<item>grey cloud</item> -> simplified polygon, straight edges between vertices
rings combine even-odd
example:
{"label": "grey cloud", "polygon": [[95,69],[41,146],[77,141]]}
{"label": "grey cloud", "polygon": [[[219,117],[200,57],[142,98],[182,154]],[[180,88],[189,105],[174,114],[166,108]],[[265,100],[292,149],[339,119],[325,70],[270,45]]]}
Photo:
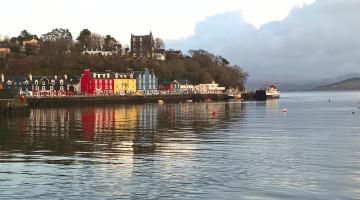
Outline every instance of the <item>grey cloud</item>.
{"label": "grey cloud", "polygon": [[250,73],[251,77],[260,79],[293,80],[312,80],[337,76],[349,73],[360,72],[360,25],[360,0],[318,0],[314,4],[299,8],[294,8],[286,19],[266,24],[257,30],[249,24],[245,23],[240,12],[229,12],[212,16],[197,24],[194,35],[179,41],[168,41],[167,46],[171,48],[179,48],[185,51],[192,49],[205,49],[216,54],[220,54],[227,58],[234,64],[238,64]]}

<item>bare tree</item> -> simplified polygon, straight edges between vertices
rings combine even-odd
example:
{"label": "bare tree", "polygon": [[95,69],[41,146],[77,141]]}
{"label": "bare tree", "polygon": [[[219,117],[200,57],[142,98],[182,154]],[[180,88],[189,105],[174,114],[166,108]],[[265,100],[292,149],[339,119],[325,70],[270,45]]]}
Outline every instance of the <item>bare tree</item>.
{"label": "bare tree", "polygon": [[165,44],[163,40],[160,38],[155,38],[154,41],[155,45],[155,49],[164,49],[165,48]]}

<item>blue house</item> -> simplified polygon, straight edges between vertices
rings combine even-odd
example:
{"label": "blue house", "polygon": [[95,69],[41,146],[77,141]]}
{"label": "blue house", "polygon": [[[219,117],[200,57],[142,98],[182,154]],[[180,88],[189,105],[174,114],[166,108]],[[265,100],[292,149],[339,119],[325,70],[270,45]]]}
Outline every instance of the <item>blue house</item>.
{"label": "blue house", "polygon": [[136,85],[137,91],[142,93],[143,94],[157,94],[158,92],[158,79],[153,71],[151,71],[147,68],[144,68],[146,69],[142,72],[135,72],[136,81]]}
{"label": "blue house", "polygon": [[31,86],[32,83],[31,82],[30,77],[20,77],[22,76],[15,77],[11,77],[9,76],[5,77],[4,74],[1,74],[1,82],[3,86],[3,89],[14,91],[14,94],[21,94],[26,96],[30,96],[32,91]]}

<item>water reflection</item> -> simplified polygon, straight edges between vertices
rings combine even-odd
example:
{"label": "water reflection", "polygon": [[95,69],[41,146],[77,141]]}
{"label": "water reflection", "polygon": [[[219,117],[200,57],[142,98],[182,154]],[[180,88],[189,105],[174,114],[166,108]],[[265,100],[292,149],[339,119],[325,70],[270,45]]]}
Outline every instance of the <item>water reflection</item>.
{"label": "water reflection", "polygon": [[235,120],[239,121],[244,113],[242,104],[237,102],[231,103],[199,103],[165,104],[122,105],[113,107],[47,108],[32,109],[27,117],[19,116],[8,117],[0,119],[0,126],[3,130],[0,136],[0,151],[16,151],[24,152],[43,151],[47,154],[74,154],[78,152],[104,152],[120,154],[123,153],[138,154],[147,153],[154,153],[158,151],[167,151],[177,145],[186,140],[191,143],[196,142],[201,138],[205,138],[212,137],[210,133],[215,130],[224,129]]}

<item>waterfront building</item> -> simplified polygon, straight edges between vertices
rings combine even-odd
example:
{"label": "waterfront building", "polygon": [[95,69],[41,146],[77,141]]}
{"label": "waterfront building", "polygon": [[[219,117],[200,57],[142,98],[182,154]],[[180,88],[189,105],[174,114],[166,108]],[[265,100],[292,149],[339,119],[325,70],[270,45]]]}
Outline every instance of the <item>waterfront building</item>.
{"label": "waterfront building", "polygon": [[0,44],[0,55],[6,55],[10,53],[10,49],[9,45],[5,44]]}
{"label": "waterfront building", "polygon": [[80,79],[81,89],[81,94],[90,95],[110,95],[114,93],[113,87],[114,85],[114,80],[110,72],[102,73],[90,72],[90,70],[89,69],[85,69]]}
{"label": "waterfront building", "polygon": [[68,80],[67,91],[68,95],[76,95],[81,94],[80,78],[78,77],[73,77]]}
{"label": "waterfront building", "polygon": [[135,35],[131,34],[131,42],[130,40],[131,46],[131,56],[134,58],[151,58],[151,59],[155,58],[155,43],[152,33],[151,31],[149,35]]}
{"label": "waterfront building", "polygon": [[190,81],[186,80],[177,80],[177,81],[180,85],[180,93],[186,94],[193,93],[194,91],[194,87],[193,83],[192,85]]}
{"label": "waterfront building", "polygon": [[209,84],[201,84],[194,86],[194,89],[195,93],[204,94],[221,94],[225,91],[225,87],[219,87],[219,85],[217,83],[213,82]]}
{"label": "waterfront building", "polygon": [[5,77],[4,74],[1,74],[1,78],[2,88],[3,89],[10,91],[12,91],[13,95],[14,96],[20,94],[20,95],[31,96],[32,94],[31,81],[29,77],[24,77],[20,76],[14,77],[8,77],[10,76]]}
{"label": "waterfront building", "polygon": [[135,94],[136,92],[136,79],[133,72],[124,73],[114,72],[113,71],[112,75],[114,79],[114,87],[113,85],[114,90],[114,94]]}
{"label": "waterfront building", "polygon": [[67,76],[67,75],[60,76],[56,75],[52,76],[35,76],[29,75],[31,83],[32,83],[32,96],[37,97],[52,97],[59,96],[59,97],[63,96],[67,96],[68,81]]}
{"label": "waterfront building", "polygon": [[164,81],[159,85],[159,89],[161,92],[170,93],[180,93],[180,85],[178,81],[176,80],[172,81]]}
{"label": "waterfront building", "polygon": [[136,87],[137,91],[143,94],[157,94],[158,92],[158,79],[153,71],[148,69],[149,68],[145,68],[145,70],[141,72],[135,72],[136,82]]}

